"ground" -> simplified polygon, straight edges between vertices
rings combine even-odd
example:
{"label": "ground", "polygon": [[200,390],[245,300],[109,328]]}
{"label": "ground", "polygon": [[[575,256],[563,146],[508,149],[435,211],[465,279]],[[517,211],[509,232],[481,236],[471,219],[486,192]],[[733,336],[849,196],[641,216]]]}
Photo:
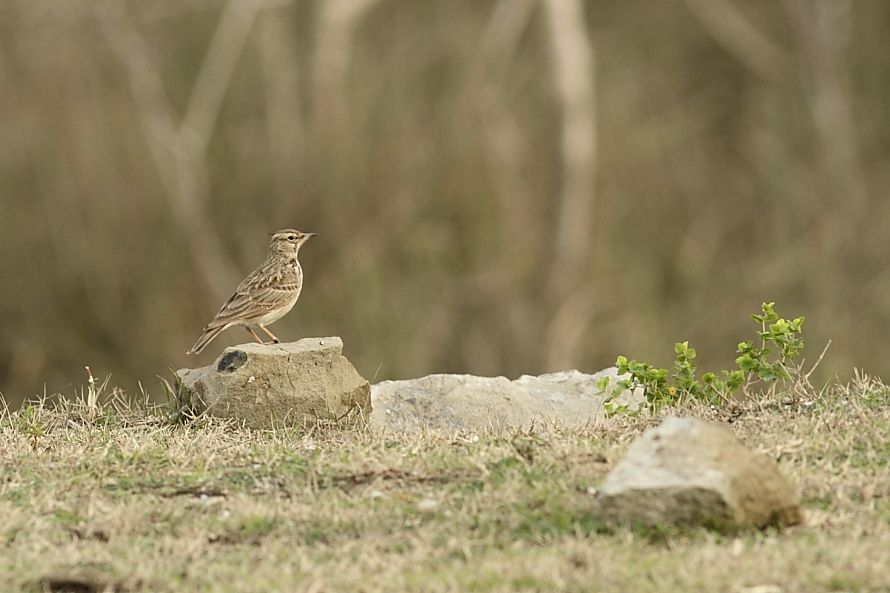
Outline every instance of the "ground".
{"label": "ground", "polygon": [[[433,591],[612,591],[773,593],[890,590],[890,388],[862,376],[851,384],[809,393],[776,393],[717,411],[690,403],[650,416],[617,419],[606,428],[575,430],[545,425],[507,434],[474,435],[430,434],[399,436],[325,427],[255,431],[208,419],[173,424],[166,408],[121,402],[70,401],[62,405],[34,404],[0,419],[0,591],[376,592]],[[727,422],[746,444],[773,457],[801,490],[807,525],[778,531],[719,534],[699,529],[646,532],[605,527],[596,517],[595,489],[633,440],[665,413],[689,414]]]}

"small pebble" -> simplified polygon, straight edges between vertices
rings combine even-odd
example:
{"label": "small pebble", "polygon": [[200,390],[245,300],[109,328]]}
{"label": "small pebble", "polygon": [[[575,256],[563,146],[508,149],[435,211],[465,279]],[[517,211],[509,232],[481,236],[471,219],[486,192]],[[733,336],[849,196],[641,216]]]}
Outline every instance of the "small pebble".
{"label": "small pebble", "polygon": [[431,499],[421,499],[417,504],[418,510],[423,511],[431,511],[438,507],[439,503],[438,501]]}

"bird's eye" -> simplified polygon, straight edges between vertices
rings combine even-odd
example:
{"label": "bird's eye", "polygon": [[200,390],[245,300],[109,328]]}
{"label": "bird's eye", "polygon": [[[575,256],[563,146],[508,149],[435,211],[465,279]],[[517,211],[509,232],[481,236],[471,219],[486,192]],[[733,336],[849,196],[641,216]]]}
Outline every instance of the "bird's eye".
{"label": "bird's eye", "polygon": [[287,237],[287,239],[290,241],[294,241],[296,240],[296,236],[292,234]]}

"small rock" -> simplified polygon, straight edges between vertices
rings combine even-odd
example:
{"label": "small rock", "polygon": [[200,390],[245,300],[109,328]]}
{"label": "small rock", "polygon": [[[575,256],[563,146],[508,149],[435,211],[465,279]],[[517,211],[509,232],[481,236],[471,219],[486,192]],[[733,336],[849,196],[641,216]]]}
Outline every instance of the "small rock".
{"label": "small rock", "polygon": [[784,593],[784,590],[780,586],[771,584],[764,584],[747,587],[741,587],[738,589],[739,593]]}
{"label": "small rock", "polygon": [[792,525],[802,521],[798,495],[772,459],[747,449],[726,426],[689,418],[669,417],[659,426],[646,432],[632,444],[626,455],[607,477],[599,491],[598,498],[603,519],[615,523],[650,526],[663,525],[704,525],[717,528],[758,527]]}
{"label": "small rock", "polygon": [[439,502],[433,499],[426,498],[418,501],[417,506],[418,510],[425,512],[429,512],[435,510],[439,506]]}
{"label": "small rock", "polygon": [[370,411],[370,385],[342,354],[343,343],[339,337],[303,339],[297,342],[268,345],[252,343],[226,348],[215,364],[196,369],[184,369],[177,371],[194,411],[242,421],[252,429],[311,424],[318,420],[336,420],[353,411],[366,419]]}
{"label": "small rock", "polygon": [[[432,375],[418,379],[381,382],[371,387],[373,407],[370,419],[371,427],[392,432],[416,432],[428,429],[450,431],[479,431],[529,427],[535,422],[556,421],[572,427],[602,424],[605,420],[603,404],[606,394],[596,384],[602,378],[608,376],[613,387],[617,377],[616,369],[610,368],[591,375],[576,370],[535,376],[523,376],[513,381],[503,377],[482,377],[467,375]],[[622,401],[640,401],[641,397],[624,394]]]}

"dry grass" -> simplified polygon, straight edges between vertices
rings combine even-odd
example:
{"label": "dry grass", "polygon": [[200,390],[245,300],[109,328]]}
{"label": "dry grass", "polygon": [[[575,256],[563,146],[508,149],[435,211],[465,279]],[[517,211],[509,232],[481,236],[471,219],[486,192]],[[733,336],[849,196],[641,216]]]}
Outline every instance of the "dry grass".
{"label": "dry grass", "polygon": [[[620,419],[606,430],[580,431],[547,426],[525,433],[480,436],[431,434],[412,437],[323,430],[256,432],[208,420],[172,426],[161,409],[115,399],[96,408],[88,388],[83,402],[30,406],[0,418],[0,542],[0,591],[581,591],[888,591],[887,555],[890,545],[890,389],[865,378],[793,401],[759,399],[723,415],[746,443],[773,456],[801,488],[808,522],[804,528],[730,536],[701,531],[650,533],[605,529],[596,518],[593,494],[597,485],[630,443],[653,419]],[[688,407],[675,412],[717,417],[716,412]]]}

